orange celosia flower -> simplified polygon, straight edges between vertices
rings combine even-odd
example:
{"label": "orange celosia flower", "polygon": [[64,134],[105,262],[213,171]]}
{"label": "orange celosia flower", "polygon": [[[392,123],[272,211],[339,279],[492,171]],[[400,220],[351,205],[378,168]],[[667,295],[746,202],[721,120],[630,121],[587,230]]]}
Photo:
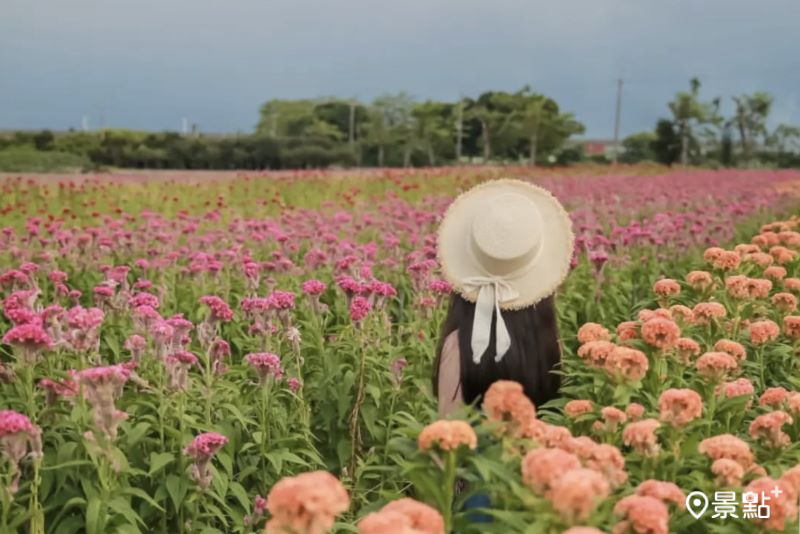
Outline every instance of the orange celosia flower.
{"label": "orange celosia flower", "polygon": [[800,292],[800,278],[785,278],[783,281],[783,286],[787,291]]}
{"label": "orange celosia flower", "polygon": [[754,461],[752,453],[748,444],[739,438],[730,434],[721,434],[701,441],[697,448],[699,452],[706,455],[713,461],[723,458],[729,459],[737,462],[744,470],[748,470],[754,465]]}
{"label": "orange celosia flower", "polygon": [[741,261],[740,255],[734,251],[723,251],[711,264],[716,268],[725,271],[730,271],[736,269],[739,265]]}
{"label": "orange celosia flower", "polygon": [[654,318],[644,322],[641,327],[641,335],[644,341],[654,347],[661,349],[667,349],[675,346],[677,340],[680,336],[680,329],[676,323],[670,320],[662,318]]}
{"label": "orange celosia flower", "polygon": [[623,342],[632,339],[636,339],[639,335],[638,331],[639,327],[638,323],[635,321],[627,321],[619,324],[616,330],[617,338],[618,342]]}
{"label": "orange celosia flower", "polygon": [[654,497],[635,495],[631,495],[621,499],[614,507],[614,513],[623,519],[611,529],[614,534],[640,533],[655,534],[668,534],[669,514],[667,507],[662,501]]}
{"label": "orange celosia flower", "polygon": [[571,418],[576,418],[585,413],[591,413],[594,409],[593,403],[589,400],[572,400],[567,402],[564,408],[564,411],[567,416]]}
{"label": "orange celosia flower", "polygon": [[698,393],[691,389],[673,389],[666,390],[662,393],[659,399],[660,419],[664,422],[668,423],[675,427],[682,427],[701,416],[703,404],[702,399]]}
{"label": "orange celosia flower", "polygon": [[695,365],[700,375],[713,380],[718,380],[723,378],[730,372],[735,370],[739,367],[734,357],[724,352],[706,352],[697,359]]}
{"label": "orange celosia flower", "polygon": [[551,491],[546,496],[554,509],[568,523],[586,520],[599,503],[610,494],[610,486],[603,476],[594,470],[583,468],[579,468],[568,471],[556,480]]}
{"label": "orange celosia flower", "polygon": [[758,416],[754,419],[749,428],[749,433],[752,438],[766,443],[769,447],[778,448],[787,447],[791,442],[790,437],[782,431],[783,425],[790,424],[794,421],[790,415],[781,410],[777,410],[772,412]]}
{"label": "orange celosia flower", "polygon": [[[755,518],[754,521],[762,525],[767,529],[772,529],[783,531],[786,521],[796,519],[797,513],[796,494],[788,484],[781,480],[777,480],[767,477],[763,477],[752,482],[745,488],[745,492],[751,492],[756,494],[760,505],[769,506],[769,518]],[[769,498],[762,501],[762,495]],[[771,493],[778,487],[779,492]]]}
{"label": "orange celosia flower", "polygon": [[786,277],[787,273],[786,269],[783,267],[775,265],[769,267],[764,270],[763,276],[774,281],[778,281],[782,280]]}
{"label": "orange celosia flower", "polygon": [[726,308],[721,304],[717,302],[703,302],[694,306],[693,311],[695,322],[697,324],[706,324],[711,320],[720,318],[726,316],[727,312]]}
{"label": "orange celosia flower", "polygon": [[732,340],[726,339],[720,339],[713,346],[714,351],[724,352],[734,357],[739,362],[746,359],[746,351],[743,345]]}
{"label": "orange celosia flower", "polygon": [[771,387],[766,389],[759,399],[759,406],[769,406],[775,408],[780,408],[788,399],[789,392],[784,387]]}
{"label": "orange celosia flower", "polygon": [[672,503],[679,509],[684,510],[686,507],[686,497],[683,491],[674,483],[650,479],[642,482],[635,490],[635,495],[653,497],[665,503]]}
{"label": "orange celosia flower", "polygon": [[550,490],[554,482],[565,473],[570,470],[580,468],[581,463],[578,457],[564,450],[556,448],[537,448],[528,452],[521,462],[522,481],[536,494],[543,495]]}
{"label": "orange celosia flower", "polygon": [[349,506],[349,498],[345,489],[336,477],[325,471],[306,472],[293,477],[286,477],[278,481],[268,493],[266,507],[272,517],[267,524],[265,532],[269,534],[293,534],[300,532],[307,534],[324,534],[330,531],[333,526],[336,516],[347,510]]}
{"label": "orange celosia flower", "polygon": [[401,498],[401,499],[390,502],[379,511],[368,515],[358,523],[359,534],[444,534],[444,521],[440,513],[433,507],[410,498]]}
{"label": "orange celosia flower", "polygon": [[611,377],[617,381],[636,381],[642,379],[645,375],[648,369],[649,363],[644,353],[638,350],[626,347],[618,346],[610,353],[605,362],[604,369]]}
{"label": "orange celosia flower", "polygon": [[783,265],[792,261],[796,258],[797,252],[782,246],[772,246],[769,252],[778,264]]}
{"label": "orange celosia flower", "polygon": [[677,295],[680,293],[680,285],[675,280],[667,278],[656,281],[652,289],[656,295],[661,297],[665,297]]}
{"label": "orange celosia flower", "polygon": [[740,378],[732,382],[728,382],[718,385],[715,389],[715,394],[724,398],[732,398],[738,396],[754,394],[754,388],[751,382],[745,378]]}
{"label": "orange celosia flower", "polygon": [[713,285],[713,278],[710,272],[704,271],[691,271],[686,276],[687,283],[696,291],[704,291]]}
{"label": "orange celosia flower", "polygon": [[760,320],[750,324],[748,329],[752,343],[756,345],[764,344],[777,338],[780,333],[780,328],[773,320]]}
{"label": "orange celosia flower", "polygon": [[639,420],[643,416],[645,412],[645,408],[641,404],[635,403],[630,403],[627,407],[625,411],[626,414],[631,421],[635,421]]}
{"label": "orange celosia flower", "polygon": [[800,339],[800,316],[785,316],[784,319],[784,332],[786,336],[792,339]]}
{"label": "orange celosia flower", "polygon": [[715,483],[719,486],[723,487],[732,486],[740,486],[744,473],[743,467],[737,462],[731,459],[721,458],[712,462],[711,470],[715,477]]}
{"label": "orange celosia flower", "polygon": [[607,358],[617,345],[608,341],[598,340],[600,341],[591,341],[584,344],[577,350],[577,355],[589,365],[596,368],[603,367]]}
{"label": "orange celosia flower", "polygon": [[523,429],[528,427],[535,418],[536,414],[534,405],[524,393],[522,385],[516,382],[504,380],[500,380],[493,383],[484,395],[483,404],[483,409],[489,419],[503,423],[502,430],[516,436],[522,435]]}
{"label": "orange celosia flower", "polygon": [[762,267],[767,267],[773,264],[774,258],[769,254],[759,251],[760,252],[755,252],[745,255],[742,259],[746,262],[754,263]]}
{"label": "orange celosia flower", "polygon": [[693,314],[692,309],[683,305],[677,304],[669,307],[672,316],[675,320],[687,325],[691,324],[693,320]]}
{"label": "orange celosia flower", "polygon": [[798,302],[797,298],[792,293],[784,292],[779,292],[772,296],[771,301],[777,310],[786,313],[794,312],[797,308]]}
{"label": "orange celosia flower", "polygon": [[473,429],[467,422],[455,420],[439,420],[426,426],[420,433],[418,437],[418,447],[422,450],[430,450],[435,446],[444,451],[449,451],[458,449],[462,445],[470,449],[475,449],[477,445],[477,437]]}
{"label": "orange celosia flower", "polygon": [[657,456],[661,450],[655,432],[661,425],[656,419],[645,419],[640,421],[629,423],[623,431],[623,443],[634,448],[641,455],[650,457]]}
{"label": "orange celosia flower", "polygon": [[610,335],[607,329],[601,325],[589,322],[582,325],[578,331],[577,336],[579,343],[583,344],[592,341],[610,341]]}
{"label": "orange celosia flower", "polygon": [[694,339],[683,337],[677,340],[676,347],[679,360],[684,364],[688,364],[693,356],[697,355],[702,351],[700,346]]}

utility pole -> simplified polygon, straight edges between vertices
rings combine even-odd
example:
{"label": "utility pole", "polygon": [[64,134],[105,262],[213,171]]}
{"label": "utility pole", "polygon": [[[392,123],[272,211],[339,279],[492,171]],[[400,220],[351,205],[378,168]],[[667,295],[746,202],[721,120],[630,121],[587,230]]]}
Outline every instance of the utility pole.
{"label": "utility pole", "polygon": [[616,107],[615,114],[614,137],[613,152],[613,164],[616,165],[618,160],[619,146],[619,131],[621,111],[623,80],[624,79],[620,78],[617,81]]}
{"label": "utility pole", "polygon": [[457,114],[457,122],[456,126],[457,132],[456,157],[457,164],[461,159],[462,149],[463,127],[463,96],[460,94],[459,99]]}

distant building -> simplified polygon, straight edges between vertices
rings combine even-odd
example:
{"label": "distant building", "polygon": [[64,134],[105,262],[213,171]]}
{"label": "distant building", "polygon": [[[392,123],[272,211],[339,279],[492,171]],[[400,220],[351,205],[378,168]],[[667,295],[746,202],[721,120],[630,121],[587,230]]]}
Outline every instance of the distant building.
{"label": "distant building", "polygon": [[[584,155],[588,157],[595,156],[604,156],[609,159],[613,158],[615,147],[613,139],[575,139],[570,142],[575,146],[581,146],[583,150]],[[620,142],[620,144],[616,147],[620,154],[624,151]]]}

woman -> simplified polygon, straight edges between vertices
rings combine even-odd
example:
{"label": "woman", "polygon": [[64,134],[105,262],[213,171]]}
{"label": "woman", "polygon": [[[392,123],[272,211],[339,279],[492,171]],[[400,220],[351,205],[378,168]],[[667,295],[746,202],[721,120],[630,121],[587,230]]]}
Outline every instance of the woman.
{"label": "woman", "polygon": [[[533,404],[540,406],[557,395],[560,383],[558,375],[552,372],[560,360],[553,293],[568,274],[573,251],[574,239],[570,218],[559,202],[547,190],[519,180],[498,180],[482,184],[462,194],[450,205],[440,225],[438,237],[438,257],[444,276],[454,288],[438,347],[433,376],[433,390],[438,399],[440,416],[444,417],[464,403],[480,406],[483,395],[492,383],[500,379],[518,381]],[[464,503],[464,509],[489,508],[489,496],[478,492]],[[491,522],[491,516],[473,513],[469,515],[473,522]]]}
{"label": "woman", "polygon": [[559,362],[560,355],[553,294],[568,273],[573,250],[574,237],[569,216],[559,202],[547,190],[519,180],[497,180],[482,184],[460,195],[449,207],[440,225],[438,239],[439,259],[444,276],[454,288],[438,347],[432,386],[438,399],[440,415],[444,417],[464,403],[480,405],[482,396],[493,382],[503,379],[521,382],[528,397],[538,406],[556,397],[560,383],[558,375],[552,372]]}

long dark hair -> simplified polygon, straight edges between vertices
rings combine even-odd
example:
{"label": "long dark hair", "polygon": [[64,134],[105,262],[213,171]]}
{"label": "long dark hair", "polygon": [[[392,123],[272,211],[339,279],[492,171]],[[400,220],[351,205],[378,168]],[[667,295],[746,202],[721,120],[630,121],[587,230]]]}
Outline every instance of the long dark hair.
{"label": "long dark hair", "polygon": [[445,338],[457,329],[460,358],[460,375],[461,390],[464,402],[469,404],[477,399],[477,406],[482,402],[482,397],[491,384],[498,380],[513,380],[522,384],[526,394],[537,407],[557,397],[561,377],[552,371],[560,362],[560,352],[553,295],[548,297],[531,306],[517,310],[503,310],[502,314],[511,338],[511,347],[500,362],[495,362],[495,331],[496,314],[493,315],[490,344],[478,365],[473,362],[470,344],[475,305],[454,292],[451,297],[447,316],[443,324],[437,349],[433,375],[433,393],[438,397],[438,383],[441,354]]}

